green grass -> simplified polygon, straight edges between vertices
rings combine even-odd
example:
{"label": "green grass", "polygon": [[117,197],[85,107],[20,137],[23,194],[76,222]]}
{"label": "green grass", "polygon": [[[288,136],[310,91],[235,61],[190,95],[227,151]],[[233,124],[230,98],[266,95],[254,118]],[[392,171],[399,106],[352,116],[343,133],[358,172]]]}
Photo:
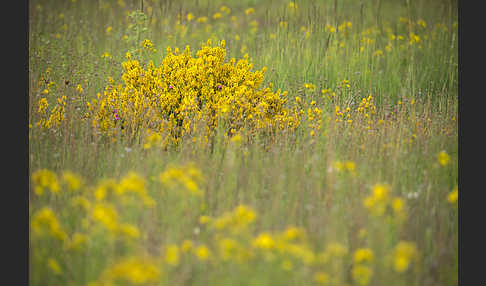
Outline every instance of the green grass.
{"label": "green grass", "polygon": [[[279,232],[292,225],[305,229],[310,247],[318,254],[330,242],[341,242],[349,251],[343,263],[334,262],[324,268],[331,277],[341,277],[340,285],[359,285],[352,279],[353,253],[357,248],[370,247],[375,253],[374,273],[369,285],[458,285],[458,231],[457,208],[447,201],[447,196],[458,184],[458,135],[457,128],[458,106],[457,3],[440,1],[297,1],[298,13],[292,13],[285,1],[143,1],[144,12],[147,16],[146,32],[129,31],[129,13],[140,9],[140,1],[126,1],[123,8],[115,1],[39,1],[29,1],[29,129],[29,173],[48,168],[57,174],[70,170],[82,176],[87,185],[94,188],[100,180],[108,178],[120,179],[132,170],[145,179],[148,192],[158,204],[154,209],[126,208],[119,201],[113,200],[123,221],[133,223],[144,235],[135,242],[111,242],[106,235],[106,230],[94,230],[88,244],[80,253],[63,252],[62,247],[55,239],[31,237],[29,280],[34,285],[52,284],[85,285],[99,278],[103,270],[126,255],[146,254],[163,260],[165,245],[191,239],[217,249],[216,237],[198,222],[201,215],[217,217],[241,204],[251,206],[258,215],[247,234],[253,238],[262,231]],[[208,39],[226,41],[227,58],[241,58],[248,52],[256,70],[266,66],[265,83],[287,91],[290,100],[299,95],[307,104],[314,99],[323,112],[323,124],[316,137],[309,137],[310,127],[304,121],[294,134],[278,134],[274,137],[260,136],[250,144],[233,144],[218,132],[213,149],[201,148],[187,137],[178,147],[143,149],[143,138],[132,143],[119,137],[116,143],[93,133],[89,122],[83,119],[87,103],[104,90],[110,76],[120,83],[125,52],[133,49],[134,43],[123,39],[124,34],[136,40],[150,39],[158,52],[142,60],[152,59],[159,66],[168,46],[182,49],[189,44],[193,53]],[[294,263],[294,271],[283,271],[277,262],[267,262],[263,258],[247,264],[198,262],[195,257],[186,257],[173,269],[161,262],[162,276],[155,285],[311,285],[316,267]],[[408,208],[408,219],[401,225],[371,216],[362,203],[377,183],[389,183],[391,195],[403,198]],[[171,166],[180,166],[189,162],[200,169],[204,178],[202,198],[193,198],[176,195],[158,182],[159,174]],[[85,214],[69,206],[74,195],[63,189],[59,198],[51,195],[36,196],[31,189],[31,215],[44,206],[51,207],[68,233],[84,231],[79,224]],[[50,71],[48,80],[57,83],[46,96],[51,106],[61,94],[67,96],[66,119],[59,128],[45,129],[36,126],[38,101],[47,85],[41,79],[48,67]],[[407,272],[398,274],[389,268],[388,253],[401,240],[415,242],[420,256]],[[365,119],[355,111],[362,99],[372,93],[377,110],[370,134]],[[353,127],[335,121],[335,105],[352,110]],[[331,169],[335,161],[353,161],[356,167],[354,175]],[[353,24],[347,34],[326,32],[325,25],[337,26],[348,20]],[[55,257],[64,272],[57,276],[46,266],[49,257]],[[443,167],[436,158],[443,149],[450,157],[450,162]],[[212,16],[224,4],[232,10],[215,21]],[[332,100],[321,95],[321,89],[330,88],[339,95]],[[408,45],[411,31],[420,36],[420,42]],[[305,90],[304,83],[316,84],[316,92]],[[208,16],[208,22],[204,24],[195,22],[199,16]],[[339,89],[342,80],[349,80],[350,88]],[[258,29],[252,33],[250,23],[258,20]],[[253,6],[256,12],[247,16],[244,10]],[[364,36],[375,41],[369,45],[362,44]],[[400,21],[400,17],[414,23],[413,27]],[[369,233],[365,238],[358,235],[363,228]],[[186,16],[190,12],[196,17],[188,23]],[[84,89],[82,95],[75,90],[78,83]],[[101,57],[106,51],[113,57],[109,60]],[[416,23],[420,18],[426,22],[425,28]],[[288,21],[287,29],[280,26],[280,21]],[[311,31],[307,39],[302,25]],[[383,56],[372,56],[378,50],[382,50]],[[387,43],[392,43],[392,51],[386,51]],[[400,99],[403,103],[392,115]],[[188,29],[181,34],[181,23]],[[367,28],[373,33],[365,35]]]}

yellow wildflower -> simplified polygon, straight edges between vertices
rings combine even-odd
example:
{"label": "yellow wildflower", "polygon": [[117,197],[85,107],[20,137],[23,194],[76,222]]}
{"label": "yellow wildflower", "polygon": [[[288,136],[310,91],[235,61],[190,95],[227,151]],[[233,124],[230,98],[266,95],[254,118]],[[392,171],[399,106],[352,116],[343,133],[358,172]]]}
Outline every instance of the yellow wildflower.
{"label": "yellow wildflower", "polygon": [[370,267],[362,265],[354,265],[352,269],[352,276],[353,280],[357,282],[360,285],[368,285],[373,274],[373,270]]}
{"label": "yellow wildflower", "polygon": [[54,274],[58,275],[62,274],[62,271],[60,266],[57,261],[53,258],[49,258],[48,261],[48,265],[49,269],[53,271],[54,273]]}
{"label": "yellow wildflower", "polygon": [[374,258],[374,256],[373,251],[369,248],[359,248],[361,249],[357,249],[354,254],[354,262],[357,263],[369,262],[369,263],[373,262]]}
{"label": "yellow wildflower", "polygon": [[395,271],[399,272],[403,272],[407,270],[411,261],[417,258],[417,250],[415,244],[408,242],[404,241],[400,241],[394,250],[394,264],[393,264]]}
{"label": "yellow wildflower", "polygon": [[255,12],[254,8],[249,8],[244,11],[246,15],[249,15]]}
{"label": "yellow wildflower", "polygon": [[140,233],[139,229],[135,226],[130,224],[121,224],[117,226],[117,232],[129,238],[135,239],[140,237]]}
{"label": "yellow wildflower", "polygon": [[71,239],[68,243],[66,247],[67,249],[72,250],[81,250],[81,247],[86,244],[88,240],[88,236],[84,234],[76,232],[77,233],[74,233]]}
{"label": "yellow wildflower", "polygon": [[452,204],[456,204],[458,200],[458,187],[456,186],[453,190],[453,191],[449,193],[447,197],[447,201]]}
{"label": "yellow wildflower", "polygon": [[315,91],[316,88],[314,84],[310,83],[305,83],[304,86],[305,88],[310,90],[311,91]]}
{"label": "yellow wildflower", "polygon": [[45,230],[47,230],[48,234],[62,241],[66,240],[66,233],[62,229],[58,220],[53,211],[49,207],[45,207],[33,214],[32,222],[31,224],[33,232],[40,235],[44,234]]}
{"label": "yellow wildflower", "polygon": [[211,256],[211,252],[208,247],[204,245],[200,245],[200,246],[196,248],[195,253],[197,258],[202,261],[207,261]]}
{"label": "yellow wildflower", "polygon": [[100,222],[108,229],[112,231],[116,231],[118,225],[117,224],[117,217],[118,217],[117,213],[115,209],[112,205],[106,204],[96,204],[93,209],[92,211],[92,215],[93,219]]}
{"label": "yellow wildflower", "polygon": [[107,269],[102,273],[100,281],[109,281],[109,282],[117,280],[135,284],[155,283],[159,281],[160,271],[156,264],[149,259],[142,258],[138,257],[129,257],[123,259]]}
{"label": "yellow wildflower", "polygon": [[62,177],[63,181],[67,183],[69,189],[73,191],[75,191],[79,190],[82,184],[82,178],[77,175],[69,171],[64,171]]}
{"label": "yellow wildflower", "polygon": [[448,164],[450,160],[450,156],[444,151],[441,151],[438,155],[438,161],[440,164],[440,165],[444,166]]}
{"label": "yellow wildflower", "polygon": [[166,253],[166,261],[168,264],[173,266],[177,266],[179,262],[179,249],[177,245],[173,244],[170,244],[172,245],[167,246]]}
{"label": "yellow wildflower", "polygon": [[39,195],[39,196],[43,194],[44,190],[44,189],[48,189],[52,192],[51,193],[55,194],[59,193],[60,189],[58,181],[56,174],[49,170],[45,169],[35,171],[32,175],[32,177],[34,188],[34,190],[35,194]]}
{"label": "yellow wildflower", "polygon": [[195,20],[199,23],[206,23],[208,19],[207,17],[203,16],[196,19],[198,20]]}
{"label": "yellow wildflower", "polygon": [[180,248],[182,252],[188,252],[192,250],[194,246],[192,241],[188,240],[184,240],[182,243],[181,247]]}
{"label": "yellow wildflower", "polygon": [[427,28],[425,27],[427,26],[425,21],[423,19],[419,19],[417,22],[417,24],[423,27],[423,28]]}
{"label": "yellow wildflower", "polygon": [[269,233],[260,233],[253,241],[253,246],[257,248],[267,249],[271,249],[275,247],[275,242],[272,237]]}

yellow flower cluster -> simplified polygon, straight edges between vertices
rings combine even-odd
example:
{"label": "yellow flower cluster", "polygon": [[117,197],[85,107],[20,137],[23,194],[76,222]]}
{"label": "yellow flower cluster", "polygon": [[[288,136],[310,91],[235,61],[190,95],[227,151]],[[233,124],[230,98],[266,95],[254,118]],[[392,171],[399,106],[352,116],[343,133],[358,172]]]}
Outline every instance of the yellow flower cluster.
{"label": "yellow flower cluster", "polygon": [[348,21],[343,22],[341,25],[338,26],[338,31],[341,32],[345,32],[350,29],[351,29],[352,25],[352,22]]}
{"label": "yellow flower cluster", "polygon": [[[130,59],[122,64],[124,71],[122,76],[123,84],[109,83],[102,96],[99,92],[97,98],[88,103],[88,115],[94,128],[110,136],[122,133],[131,138],[148,129],[167,138],[167,142],[176,143],[185,135],[195,134],[197,130],[210,137],[219,125],[227,130],[246,128],[253,131],[272,131],[297,126],[298,117],[286,108],[287,92],[272,92],[269,87],[262,89],[265,67],[260,71],[251,72],[253,66],[247,57],[237,61],[233,58],[225,63],[225,44],[224,39],[219,46],[212,47],[210,40],[192,57],[188,45],[182,54],[176,47],[174,51],[169,47],[160,67],[155,67],[151,60],[145,69],[139,61]],[[147,41],[146,46],[152,46]]]}
{"label": "yellow flower cluster", "polygon": [[336,97],[336,93],[332,91],[332,90],[328,88],[329,89],[322,89],[321,92],[323,96],[326,96],[330,99],[332,99]]}
{"label": "yellow flower cluster", "polygon": [[58,275],[62,274],[62,270],[59,264],[56,259],[52,258],[49,258],[48,261],[48,265],[49,269],[55,273],[57,275]]}
{"label": "yellow flower cluster", "polygon": [[[180,243],[167,243],[155,257],[149,257],[128,251],[112,263],[107,263],[104,268],[89,285],[115,285],[119,283],[144,284],[159,282],[163,267],[175,268],[180,266],[189,267],[195,263],[223,266],[228,264],[247,265],[254,263],[265,263],[279,271],[301,273],[323,285],[341,285],[350,275],[357,285],[368,285],[374,274],[375,252],[370,248],[358,248],[349,255],[347,245],[337,242],[328,242],[322,250],[318,251],[309,242],[305,229],[293,226],[289,226],[280,231],[261,229],[255,232],[257,212],[249,206],[241,205],[214,218],[206,215],[199,216],[198,238],[194,240],[185,239]],[[127,198],[136,198],[140,204],[132,205],[141,210],[155,206],[155,202],[148,195],[145,180],[134,172],[129,172],[118,181],[114,179],[104,179],[92,188],[85,186],[81,177],[66,170],[61,177],[66,187],[78,191],[62,211],[64,220],[76,212],[78,229],[62,228],[60,222],[51,208],[45,207],[34,213],[31,225],[34,239],[41,238],[44,233],[58,241],[68,254],[64,259],[47,253],[44,258],[53,275],[65,275],[62,266],[67,264],[72,255],[79,255],[103,239],[105,243],[111,243],[115,240],[124,243],[128,246],[145,243],[145,238],[151,234],[124,220],[133,217],[132,209],[125,203]],[[165,186],[176,189],[187,188],[190,194],[191,188],[187,182],[192,181],[199,191],[198,183],[204,180],[200,170],[191,164],[180,167],[169,167],[160,174],[159,181]],[[402,241],[388,250],[391,268],[400,273],[406,271],[411,263],[418,260],[418,251],[412,242]],[[389,196],[389,187],[385,185],[376,185],[369,199],[371,206],[379,209],[379,205],[384,202],[396,211],[404,208],[402,200]],[[36,172],[35,184],[50,186],[56,174],[46,170]],[[354,170],[353,164],[349,162],[341,162],[346,169]],[[350,272],[346,266],[351,263]],[[79,207],[84,211],[78,212]]]}
{"label": "yellow flower cluster", "polygon": [[308,89],[310,91],[315,91],[316,87],[314,84],[310,83],[305,83],[304,85],[305,89]]}
{"label": "yellow flower cluster", "polygon": [[203,177],[201,171],[197,168],[191,164],[187,164],[179,167],[170,167],[160,174],[159,178],[162,183],[172,189],[177,190],[183,189],[188,191],[192,195],[199,196],[203,195],[203,191],[201,189],[199,185],[203,182]]}
{"label": "yellow flower cluster", "polygon": [[[272,233],[267,231],[263,231],[253,236],[248,226],[256,220],[256,213],[250,208],[244,205],[240,205],[233,210],[225,213],[218,217],[212,218],[205,216],[201,217],[200,221],[208,225],[208,230],[212,231],[213,239],[215,246],[215,251],[208,251],[215,254],[215,258],[218,258],[225,262],[234,261],[239,263],[246,262],[250,259],[258,259],[263,258],[265,262],[276,263],[283,269],[287,271],[291,270],[297,265],[316,266],[316,255],[307,241],[307,236],[303,228],[291,226],[280,232]],[[185,240],[180,249],[193,249],[193,243]],[[340,248],[337,252],[344,251]]]}
{"label": "yellow flower cluster", "polygon": [[155,206],[155,201],[148,195],[147,190],[145,186],[145,180],[134,172],[130,172],[123,178],[122,178],[118,185],[115,189],[115,193],[119,196],[122,196],[132,194],[136,195],[143,202],[145,206],[150,208]]}
{"label": "yellow flower cluster", "polygon": [[69,190],[74,191],[76,191],[80,189],[83,183],[82,178],[76,174],[70,171],[64,171],[62,175],[62,179],[67,185]]}
{"label": "yellow flower cluster", "polygon": [[336,32],[336,28],[334,26],[327,24],[325,26],[325,31],[329,33],[334,33]]}
{"label": "yellow flower cluster", "polygon": [[157,263],[151,259],[140,257],[127,257],[116,263],[104,271],[101,275],[98,281],[92,282],[87,285],[91,286],[112,285],[116,285],[114,282],[130,283],[138,285],[149,283],[155,283],[159,281],[160,277],[160,271]]}
{"label": "yellow flower cluster", "polygon": [[308,126],[311,129],[310,134],[311,137],[315,136],[316,133],[319,132],[322,126],[322,111],[320,108],[316,107],[316,102],[312,101],[310,105],[312,106],[308,108],[307,113]]}
{"label": "yellow flower cluster", "polygon": [[418,252],[415,244],[411,242],[404,241],[400,241],[393,251],[393,264],[394,270],[401,273],[406,271],[409,267],[410,263],[418,258]]}
{"label": "yellow flower cluster", "polygon": [[335,161],[332,165],[333,168],[339,172],[343,172],[344,171],[354,174],[355,170],[356,167],[354,162],[352,161]]}
{"label": "yellow flower cluster", "polygon": [[147,50],[152,52],[155,53],[158,51],[154,48],[153,44],[150,40],[146,39],[141,43],[141,46]]}
{"label": "yellow flower cluster", "polygon": [[64,95],[56,99],[57,103],[51,111],[48,117],[48,110],[49,104],[46,98],[39,99],[38,104],[38,114],[40,115],[40,119],[37,123],[37,126],[44,128],[48,128],[57,127],[63,122],[65,118],[66,97]]}
{"label": "yellow flower cluster", "polygon": [[364,115],[367,119],[370,115],[371,114],[375,114],[376,112],[376,107],[373,100],[373,96],[371,95],[370,94],[367,98],[363,98],[359,105],[357,109],[358,112],[364,114]]}
{"label": "yellow flower cluster", "polygon": [[59,221],[52,210],[48,207],[44,207],[35,213],[32,218],[31,224],[33,233],[40,236],[46,233],[51,236],[62,241],[66,239],[67,235],[60,225]]}
{"label": "yellow flower cluster", "polygon": [[447,196],[447,200],[449,203],[454,205],[457,206],[458,196],[458,187],[456,186]]}
{"label": "yellow flower cluster", "polygon": [[337,104],[335,107],[335,112],[336,122],[343,122],[343,120],[346,120],[347,123],[352,123],[351,114],[351,110],[348,106],[346,109],[341,110],[341,109]]}
{"label": "yellow flower cluster", "polygon": [[399,221],[403,221],[407,217],[407,212],[405,202],[402,198],[398,197],[392,197],[390,194],[390,185],[378,184],[373,187],[372,193],[370,196],[366,197],[363,203],[366,208],[374,216],[384,216],[388,208],[391,208],[393,214]]}
{"label": "yellow flower cluster", "polygon": [[440,151],[442,152],[439,152],[438,156],[437,156],[439,164],[442,166],[446,166],[449,162],[450,160],[450,156],[444,151]]}
{"label": "yellow flower cluster", "polygon": [[228,230],[233,233],[238,233],[246,229],[247,226],[253,222],[256,218],[256,213],[250,208],[244,205],[240,205],[232,211],[224,213],[219,217],[214,218],[209,220],[209,227],[218,230]]}
{"label": "yellow flower cluster", "polygon": [[354,252],[353,261],[352,276],[353,280],[357,282],[360,285],[368,285],[373,275],[373,269],[371,265],[374,261],[374,255],[373,251],[369,248],[359,248]]}
{"label": "yellow flower cluster", "polygon": [[34,186],[34,193],[39,196],[43,194],[45,189],[49,189],[51,193],[55,194],[59,193],[60,189],[59,182],[57,177],[56,174],[49,170],[45,169],[41,169],[36,171],[32,174],[32,179]]}

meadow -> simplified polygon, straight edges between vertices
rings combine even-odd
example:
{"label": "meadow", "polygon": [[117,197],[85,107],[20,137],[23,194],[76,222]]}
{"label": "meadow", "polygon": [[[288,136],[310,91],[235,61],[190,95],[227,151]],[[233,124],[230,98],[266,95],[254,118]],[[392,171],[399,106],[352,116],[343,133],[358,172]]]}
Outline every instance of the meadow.
{"label": "meadow", "polygon": [[442,285],[458,285],[458,30],[457,1],[393,0],[346,0],[324,1],[252,0],[131,1],[29,0],[29,279],[31,285]]}

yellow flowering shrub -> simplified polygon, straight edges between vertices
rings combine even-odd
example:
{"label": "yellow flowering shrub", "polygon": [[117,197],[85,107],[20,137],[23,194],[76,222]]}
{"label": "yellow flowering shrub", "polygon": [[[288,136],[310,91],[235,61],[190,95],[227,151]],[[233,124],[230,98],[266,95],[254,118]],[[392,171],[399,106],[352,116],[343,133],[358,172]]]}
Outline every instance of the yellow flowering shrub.
{"label": "yellow flowering shrub", "polygon": [[[188,45],[182,53],[177,49],[167,48],[167,54],[158,68],[150,61],[146,66],[127,55],[128,60],[122,63],[124,71],[122,77],[123,83],[117,84],[111,80],[104,92],[88,103],[88,116],[94,128],[109,136],[114,136],[121,133],[130,138],[141,135],[144,130],[150,130],[159,135],[168,138],[167,143],[177,143],[182,136],[194,134],[198,131],[210,136],[220,126],[226,130],[248,128],[248,130],[272,132],[279,129],[290,128],[297,126],[298,117],[287,109],[287,92],[271,91],[270,87],[262,88],[266,67],[259,71],[250,71],[253,67],[247,55],[238,61],[234,58],[225,62],[226,53],[224,39],[219,46],[212,47],[210,40],[196,52],[196,57],[192,56]],[[151,137],[149,143],[155,140]]]}

